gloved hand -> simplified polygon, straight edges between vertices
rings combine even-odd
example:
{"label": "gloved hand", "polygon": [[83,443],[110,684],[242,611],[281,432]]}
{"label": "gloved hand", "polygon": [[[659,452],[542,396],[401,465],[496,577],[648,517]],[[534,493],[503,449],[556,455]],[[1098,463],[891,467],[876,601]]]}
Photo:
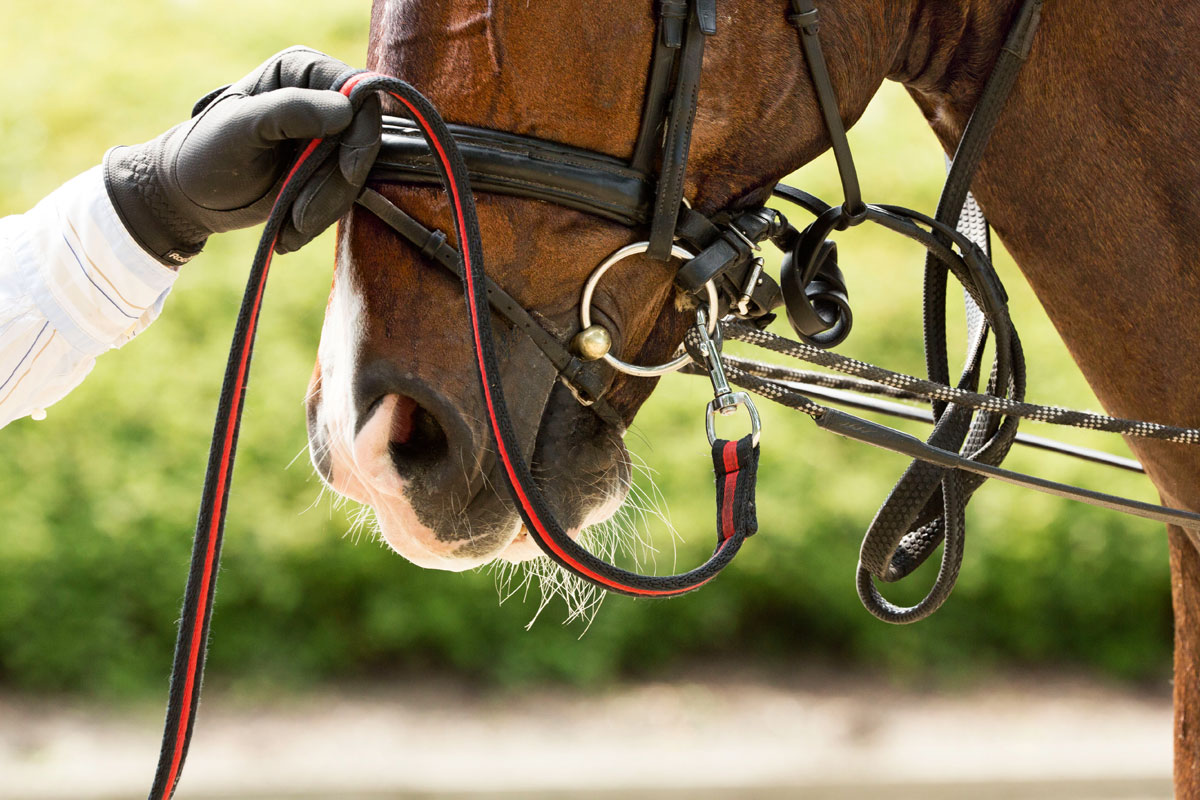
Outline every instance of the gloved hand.
{"label": "gloved hand", "polygon": [[347,98],[329,88],[353,70],[340,61],[308,48],[292,47],[277,54],[239,82],[214,92],[196,104],[192,118],[145,144],[111,149],[105,156],[104,175],[108,192],[128,230],[146,250],[168,265],[180,265],[198,253],[210,234],[264,223],[291,162],[308,140],[345,132],[336,154],[322,164],[302,189],[276,244],[277,253],[299,249],[349,210],[362,187],[380,146],[381,111],[378,97],[371,97],[355,115]]}

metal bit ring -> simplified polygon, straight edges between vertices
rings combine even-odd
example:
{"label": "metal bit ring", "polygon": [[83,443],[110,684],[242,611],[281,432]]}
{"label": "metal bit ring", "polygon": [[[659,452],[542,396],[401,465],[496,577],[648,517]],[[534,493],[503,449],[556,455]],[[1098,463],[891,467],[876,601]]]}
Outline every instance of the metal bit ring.
{"label": "metal bit ring", "polygon": [[[595,268],[584,286],[580,306],[581,328],[586,329],[592,326],[591,308],[594,291],[603,275],[613,266],[628,257],[646,252],[650,245],[647,240],[624,246],[610,255]],[[656,377],[675,371],[690,363],[691,358],[686,352],[671,361],[655,366],[641,366],[622,361],[609,352],[600,357],[614,369],[625,374],[643,377]],[[708,329],[710,334],[716,330],[719,301],[714,282],[710,281],[705,284],[708,306]],[[694,254],[677,244],[672,246],[671,257],[682,259],[692,259]]]}

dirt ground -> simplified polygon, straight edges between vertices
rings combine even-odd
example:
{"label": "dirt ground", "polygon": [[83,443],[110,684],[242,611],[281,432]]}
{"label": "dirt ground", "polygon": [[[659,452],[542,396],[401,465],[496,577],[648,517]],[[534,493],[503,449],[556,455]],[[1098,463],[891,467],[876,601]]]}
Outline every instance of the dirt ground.
{"label": "dirt ground", "polygon": [[[1170,798],[1171,720],[1169,686],[1143,692],[1083,680],[1036,676],[997,678],[967,688],[932,692],[887,685],[859,676],[813,675],[783,680],[713,667],[701,677],[630,685],[587,696],[556,689],[483,696],[456,684],[416,681],[249,702],[215,692],[204,701],[177,798],[303,798],[307,800],[453,798],[612,800],[643,797],[843,800],[847,798],[1115,798],[1147,800]],[[158,706],[119,711],[0,695],[0,800],[144,798],[158,747],[162,712]]]}

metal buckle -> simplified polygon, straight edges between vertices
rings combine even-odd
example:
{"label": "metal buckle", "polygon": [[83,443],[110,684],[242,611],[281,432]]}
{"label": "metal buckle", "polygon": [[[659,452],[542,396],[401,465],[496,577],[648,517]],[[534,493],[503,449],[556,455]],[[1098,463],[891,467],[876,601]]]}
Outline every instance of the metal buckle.
{"label": "metal buckle", "polygon": [[752,295],[761,277],[764,266],[764,260],[760,257],[754,259],[752,269],[751,269],[746,282],[742,289],[742,293],[735,306],[739,317],[745,318],[749,317]]}
{"label": "metal buckle", "polygon": [[[739,405],[744,405],[749,415],[751,424],[752,444],[757,447],[761,436],[761,421],[755,405],[749,395],[743,391],[738,391],[727,395],[733,403],[719,413],[726,414],[734,412]],[[716,400],[709,402],[706,417],[706,431],[708,440],[711,445],[717,441],[715,429],[715,412],[713,406]]]}
{"label": "metal buckle", "polygon": [[706,406],[706,431],[710,446],[716,442],[715,421],[716,415],[728,416],[736,413],[739,406],[744,406],[750,416],[752,443],[757,447],[761,433],[761,419],[750,396],[744,391],[732,392],[724,372],[718,343],[709,336],[707,320],[703,309],[696,309],[696,327],[700,340],[699,349],[704,359],[714,391],[714,398]]}

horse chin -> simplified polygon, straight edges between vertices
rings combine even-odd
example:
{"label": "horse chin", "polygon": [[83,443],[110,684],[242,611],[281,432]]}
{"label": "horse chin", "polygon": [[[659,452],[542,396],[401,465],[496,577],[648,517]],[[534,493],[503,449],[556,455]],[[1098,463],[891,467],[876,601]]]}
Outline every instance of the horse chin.
{"label": "horse chin", "polygon": [[425,525],[415,504],[410,498],[410,488],[395,474],[381,469],[368,477],[356,466],[339,461],[334,457],[330,488],[350,499],[370,507],[374,512],[380,536],[395,552],[421,568],[458,572],[481,566],[503,556],[520,536],[523,525],[515,518],[508,526],[494,526],[484,535],[470,535],[471,517],[469,508],[461,515],[462,525],[469,532],[460,537],[457,530],[445,531]]}
{"label": "horse chin", "polygon": [[498,560],[509,563],[517,564],[533,560],[543,555],[542,551],[532,536],[530,536],[526,527],[523,524],[518,533],[506,548],[500,553]]}
{"label": "horse chin", "polygon": [[[529,535],[528,528],[522,524],[517,534],[499,556],[497,560],[517,564],[533,560],[545,554],[534,538]],[[568,530],[569,537],[577,541],[581,532],[590,526],[605,522],[612,517],[624,502],[626,491],[622,490],[613,492],[588,513],[581,524]]]}

